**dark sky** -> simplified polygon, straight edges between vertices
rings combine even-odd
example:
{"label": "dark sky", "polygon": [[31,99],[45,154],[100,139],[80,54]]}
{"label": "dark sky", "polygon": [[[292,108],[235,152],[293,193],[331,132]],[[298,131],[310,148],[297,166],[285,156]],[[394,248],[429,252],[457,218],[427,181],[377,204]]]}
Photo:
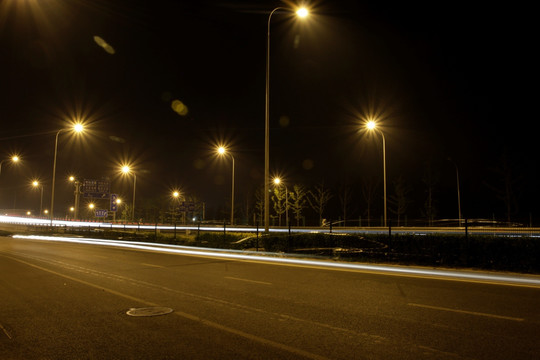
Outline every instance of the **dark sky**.
{"label": "dark sky", "polygon": [[[44,181],[45,203],[49,203],[55,134],[69,119],[80,118],[87,124],[88,133],[75,141],[67,132],[59,136],[57,182],[58,210],[67,207],[73,195],[64,178],[73,172],[81,178],[111,177],[114,191],[129,199],[130,183],[117,177],[120,162],[132,163],[137,174],[137,193],[140,200],[167,196],[174,187],[205,200],[210,208],[225,206],[230,197],[231,163],[214,157],[215,144],[225,143],[235,156],[238,203],[246,203],[263,180],[266,29],[269,10],[289,3],[277,1],[111,1],[99,0],[63,1],[3,0],[0,4],[0,106],[2,157],[18,151],[25,161],[17,169],[5,160],[0,177],[0,208],[36,206],[37,196],[26,185],[32,177]],[[374,179],[382,192],[382,147],[380,138],[362,133],[362,120],[371,115],[379,119],[386,138],[389,196],[395,179],[402,175],[411,189],[410,218],[420,217],[426,190],[422,180],[428,165],[439,177],[437,189],[440,217],[455,217],[455,167],[446,159],[450,156],[460,169],[464,214],[474,217],[505,217],[505,207],[488,185],[502,189],[503,155],[507,157],[517,201],[516,216],[526,217],[536,212],[538,173],[533,127],[537,117],[533,112],[533,28],[526,8],[484,6],[455,2],[426,4],[312,0],[312,16],[301,21],[281,11],[272,17],[270,100],[271,124],[271,172],[281,174],[287,183],[311,186],[323,182],[336,193],[333,200],[337,208],[337,188],[346,183],[355,192],[356,216],[363,216],[362,181]],[[188,108],[187,114],[180,115],[171,108],[172,100],[180,100]],[[94,40],[97,35],[115,50],[112,54]]]}

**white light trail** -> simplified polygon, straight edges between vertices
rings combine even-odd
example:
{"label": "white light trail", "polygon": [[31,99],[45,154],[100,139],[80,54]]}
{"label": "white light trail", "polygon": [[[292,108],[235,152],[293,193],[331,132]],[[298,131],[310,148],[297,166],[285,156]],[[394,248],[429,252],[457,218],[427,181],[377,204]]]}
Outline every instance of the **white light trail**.
{"label": "white light trail", "polygon": [[27,235],[14,235],[13,238],[17,238],[34,240],[76,243],[129,248],[148,251],[209,257],[272,263],[277,263],[308,267],[313,267],[340,270],[353,270],[371,272],[377,272],[394,275],[423,277],[459,281],[472,281],[504,285],[540,287],[540,276],[520,276],[489,274],[481,272],[454,271],[435,269],[427,269],[411,267],[358,264],[289,258],[281,254],[202,248],[162,244],[151,244],[140,242],[135,242],[97,239]]}

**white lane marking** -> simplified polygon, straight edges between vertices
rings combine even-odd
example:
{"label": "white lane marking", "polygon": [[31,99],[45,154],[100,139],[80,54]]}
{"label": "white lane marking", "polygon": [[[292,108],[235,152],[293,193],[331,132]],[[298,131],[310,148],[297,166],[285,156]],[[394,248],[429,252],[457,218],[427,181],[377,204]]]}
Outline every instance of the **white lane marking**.
{"label": "white lane marking", "polygon": [[424,308],[443,311],[459,313],[478,316],[502,319],[522,322],[526,319],[500,315],[485,313],[455,309],[448,308],[428,305],[411,303],[406,304],[411,306]]}
{"label": "white lane marking", "polygon": [[273,285],[272,283],[260,281],[246,279],[233,277],[226,276],[225,278],[228,279],[234,280],[247,282],[259,284],[268,285]]}
{"label": "white lane marking", "polygon": [[0,329],[2,329],[2,330],[7,337],[11,340],[12,338],[8,331],[0,324]]}
{"label": "white lane marking", "polygon": [[152,264],[145,263],[141,263],[141,265],[143,265],[153,267],[160,268],[164,268],[164,266]]}

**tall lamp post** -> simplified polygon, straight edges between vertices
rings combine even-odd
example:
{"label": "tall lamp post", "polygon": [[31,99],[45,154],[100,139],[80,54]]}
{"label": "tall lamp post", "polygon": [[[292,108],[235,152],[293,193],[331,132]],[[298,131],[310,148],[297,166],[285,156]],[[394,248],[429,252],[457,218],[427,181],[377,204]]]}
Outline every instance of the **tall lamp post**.
{"label": "tall lamp post", "polygon": [[[271,11],[268,17],[267,26],[267,38],[266,61],[266,80],[265,103],[265,160],[264,183],[264,212],[265,232],[269,232],[269,221],[270,217],[269,206],[269,199],[270,201],[269,190],[270,179],[269,170],[269,113],[270,73],[270,27],[272,15],[278,10],[292,11],[292,9],[281,7],[277,7]],[[296,11],[296,15],[301,18],[305,17],[309,14],[307,9],[301,8]]]}
{"label": "tall lamp post", "polygon": [[462,222],[462,218],[460,200],[460,186],[459,173],[457,165],[449,156],[448,160],[454,165],[456,173],[457,187],[457,194],[458,214],[458,225],[461,226]]}
{"label": "tall lamp post", "polygon": [[223,146],[219,146],[221,147],[218,147],[217,151],[219,155],[223,155],[227,154],[231,157],[232,161],[232,176],[231,195],[231,215],[230,224],[233,225],[234,221],[234,210],[235,188],[235,160],[232,154],[226,150]]}
{"label": "tall lamp post", "polygon": [[12,156],[11,158],[2,160],[0,162],[0,173],[1,175],[2,165],[6,160],[8,160],[14,163],[16,163],[21,159],[16,155]]}
{"label": "tall lamp post", "polygon": [[53,168],[52,181],[51,196],[50,219],[52,226],[54,215],[54,205],[55,187],[56,165],[57,161],[58,139],[61,132],[67,130],[71,130],[76,133],[80,133],[85,129],[81,123],[75,123],[72,128],[67,128],[58,130],[56,134],[55,141],[55,146],[54,157]]}
{"label": "tall lamp post", "polygon": [[135,207],[136,187],[136,175],[131,169],[129,165],[123,165],[121,168],[122,173],[127,174],[125,175],[132,174],[134,179],[133,186],[132,208],[131,218],[133,222],[134,221]]}
{"label": "tall lamp post", "polygon": [[42,216],[43,194],[43,185],[42,185],[36,180],[35,179],[32,183],[33,187],[36,188],[40,187],[40,209],[39,213],[41,217]]}
{"label": "tall lamp post", "polygon": [[366,123],[366,128],[371,131],[378,131],[381,135],[382,139],[383,151],[383,178],[384,200],[384,225],[386,228],[387,224],[387,196],[386,173],[386,154],[385,156],[386,148],[386,143],[384,134],[381,130],[377,128],[377,125],[375,121],[371,120]]}

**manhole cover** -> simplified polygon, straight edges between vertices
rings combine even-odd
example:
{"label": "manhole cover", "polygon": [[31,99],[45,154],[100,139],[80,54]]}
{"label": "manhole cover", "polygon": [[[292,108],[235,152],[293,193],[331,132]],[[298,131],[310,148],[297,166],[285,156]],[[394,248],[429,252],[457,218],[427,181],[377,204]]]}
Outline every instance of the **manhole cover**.
{"label": "manhole cover", "polygon": [[146,317],[164,315],[173,312],[173,309],[165,307],[146,307],[144,308],[132,308],[127,311],[126,314],[130,316],[142,317]]}

